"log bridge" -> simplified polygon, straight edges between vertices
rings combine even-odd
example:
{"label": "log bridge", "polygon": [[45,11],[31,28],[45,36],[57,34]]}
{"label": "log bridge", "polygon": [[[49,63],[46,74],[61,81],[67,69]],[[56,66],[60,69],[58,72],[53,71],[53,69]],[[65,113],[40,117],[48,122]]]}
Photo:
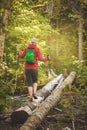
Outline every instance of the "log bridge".
{"label": "log bridge", "polygon": [[58,75],[58,76],[51,81],[41,89],[37,91],[37,95],[38,99],[36,100],[39,101],[35,104],[36,103],[31,103],[28,99],[28,97],[25,102],[26,103],[23,103],[21,107],[12,112],[11,117],[12,122],[15,123],[23,123],[23,125],[18,129],[21,130],[35,130],[40,124],[46,116],[48,113],[59,101],[63,90],[67,85],[72,84],[75,78],[76,74],[76,72],[71,72],[66,79],[64,79],[63,74]]}

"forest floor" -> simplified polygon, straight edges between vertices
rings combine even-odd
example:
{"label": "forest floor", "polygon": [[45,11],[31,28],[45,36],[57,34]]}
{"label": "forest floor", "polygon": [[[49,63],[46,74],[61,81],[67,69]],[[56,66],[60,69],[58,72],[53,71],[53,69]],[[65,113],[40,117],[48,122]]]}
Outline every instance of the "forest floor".
{"label": "forest floor", "polygon": [[[62,99],[61,100],[48,114],[44,120],[36,130],[87,130],[87,107],[86,109],[84,104],[82,107],[81,103],[82,97],[77,95],[78,96],[71,94],[66,94],[68,95],[63,95]],[[1,119],[0,117],[0,130],[17,130],[24,124],[14,124],[14,125],[11,123],[6,122],[6,119],[5,118]],[[66,106],[62,106],[63,103]],[[71,101],[72,99],[73,101],[73,102]],[[68,101],[66,100],[69,99]],[[68,104],[70,105],[67,105]]]}
{"label": "forest floor", "polygon": [[[56,109],[58,108],[56,108],[50,111],[50,112],[39,127],[38,126],[37,130],[74,130],[73,127],[73,123],[69,116],[68,116],[62,112],[60,112]],[[86,120],[87,116],[86,114],[84,115],[80,115],[77,117],[76,118],[74,124],[75,122],[74,126],[75,124],[74,128],[75,126],[75,130],[87,130],[87,122]],[[14,125],[10,123],[6,123],[4,120],[0,120],[0,130],[18,130],[20,128],[22,124],[16,124]],[[69,129],[64,129],[67,128]]]}

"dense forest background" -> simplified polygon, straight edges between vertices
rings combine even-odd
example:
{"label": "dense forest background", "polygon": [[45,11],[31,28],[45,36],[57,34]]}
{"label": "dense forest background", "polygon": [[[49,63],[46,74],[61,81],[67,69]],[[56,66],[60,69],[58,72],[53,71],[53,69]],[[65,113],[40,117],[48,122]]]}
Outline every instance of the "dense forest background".
{"label": "dense forest background", "polygon": [[[31,39],[32,37],[36,37],[38,40],[38,45],[41,49],[42,52],[45,56],[49,54],[51,58],[50,64],[49,66],[49,62],[45,63],[39,62],[39,80],[38,85],[42,85],[47,83],[50,79],[46,77],[46,72],[49,67],[51,67],[57,75],[58,74],[63,73],[66,68],[68,72],[75,71],[77,72],[77,77],[76,86],[73,87],[75,92],[76,91],[83,95],[87,93],[87,2],[84,0],[33,0],[35,1],[29,0],[0,0],[0,111],[8,111],[8,104],[10,104],[10,96],[8,95],[14,94],[16,90],[23,91],[26,84],[24,73],[24,59],[20,60],[17,57],[17,53],[22,51],[29,43],[30,45]],[[83,102],[87,99],[86,95]],[[8,102],[6,105],[6,101]]]}

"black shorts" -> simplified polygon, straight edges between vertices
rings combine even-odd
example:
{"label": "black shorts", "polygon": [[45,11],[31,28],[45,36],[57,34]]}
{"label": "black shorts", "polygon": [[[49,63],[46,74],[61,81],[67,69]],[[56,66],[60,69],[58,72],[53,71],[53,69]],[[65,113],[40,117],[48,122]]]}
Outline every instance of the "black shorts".
{"label": "black shorts", "polygon": [[33,83],[37,83],[38,81],[38,70],[25,70],[26,79],[28,87],[29,86],[33,86]]}

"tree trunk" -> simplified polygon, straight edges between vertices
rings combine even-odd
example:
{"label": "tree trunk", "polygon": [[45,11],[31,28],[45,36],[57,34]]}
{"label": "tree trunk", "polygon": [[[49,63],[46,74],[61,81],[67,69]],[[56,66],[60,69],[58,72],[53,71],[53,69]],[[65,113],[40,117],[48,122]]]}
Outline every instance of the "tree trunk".
{"label": "tree trunk", "polygon": [[80,18],[79,16],[79,31],[78,35],[79,39],[79,47],[78,52],[79,50],[79,59],[80,61],[83,60],[83,44],[82,46],[83,42],[83,18],[82,9],[80,9],[79,14]]}
{"label": "tree trunk", "polygon": [[1,36],[0,43],[0,66],[2,61],[3,60],[4,46],[5,39],[6,29],[8,23],[8,19],[10,14],[11,4],[12,4],[12,0],[8,0],[7,7],[6,7],[3,19],[2,24],[1,34],[0,38]]}
{"label": "tree trunk", "polygon": [[72,84],[72,83],[74,80],[76,74],[77,73],[73,72],[66,78],[68,79],[65,79],[63,83],[61,85],[57,85],[57,86],[54,90],[52,94],[44,101],[32,115],[32,116],[28,118],[26,122],[25,122],[23,126],[20,127],[20,130],[35,130],[40,124],[48,113],[58,102],[61,96],[61,95],[63,88],[70,84]]}

